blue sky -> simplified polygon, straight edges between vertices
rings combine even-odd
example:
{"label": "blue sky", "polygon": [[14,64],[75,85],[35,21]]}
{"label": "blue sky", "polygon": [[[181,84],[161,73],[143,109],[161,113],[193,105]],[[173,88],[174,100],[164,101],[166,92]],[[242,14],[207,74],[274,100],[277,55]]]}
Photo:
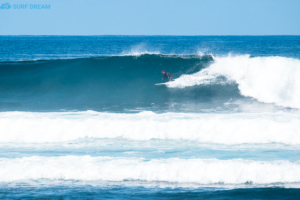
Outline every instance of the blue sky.
{"label": "blue sky", "polygon": [[[83,0],[5,0],[7,1],[0,0],[0,6],[5,3],[9,3],[12,7],[9,9],[0,9],[0,35],[300,35],[300,0],[179,0]],[[50,9],[30,9],[31,4],[50,4]],[[19,5],[21,4],[28,4],[27,9],[14,9],[12,5]]]}

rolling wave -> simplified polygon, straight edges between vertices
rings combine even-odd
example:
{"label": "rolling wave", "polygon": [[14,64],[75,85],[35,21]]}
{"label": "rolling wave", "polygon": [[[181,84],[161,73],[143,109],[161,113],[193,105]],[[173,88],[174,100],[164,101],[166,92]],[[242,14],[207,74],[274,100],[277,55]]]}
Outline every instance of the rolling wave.
{"label": "rolling wave", "polygon": [[[300,82],[298,78],[300,74],[300,63],[299,59],[280,57],[250,57],[249,55],[237,56],[216,57],[209,55],[175,55],[149,54],[144,54],[73,59],[28,61],[0,63],[0,111],[34,111],[87,110],[121,112],[128,110],[145,110],[165,112],[201,112],[205,109],[226,109],[224,105],[229,101],[244,99],[248,97],[253,98],[263,103],[270,103],[287,108],[300,108]],[[162,76],[160,72],[162,69],[171,72],[177,80],[161,86],[154,86],[161,81]]]}
{"label": "rolling wave", "polygon": [[300,139],[299,131],[300,127],[300,119],[298,114],[280,113],[264,114],[258,113],[212,114],[165,113],[163,114],[156,114],[152,112],[144,112],[132,114],[103,113],[99,112],[90,111],[86,112],[39,113],[25,112],[6,112],[0,113],[0,143],[46,143],[67,142],[75,140],[88,138],[92,139],[103,138],[123,138],[133,140],[167,139],[172,140],[187,140],[196,141],[200,143],[233,145],[234,144],[266,144],[275,143],[289,145],[300,145]]}
{"label": "rolling wave", "polygon": [[93,181],[97,180],[110,181],[163,181],[177,183],[194,183],[211,185],[212,184],[251,184],[255,187],[256,184],[300,183],[300,166],[299,162],[280,161],[256,161],[240,159],[227,160],[209,159],[180,159],[176,158],[164,159],[154,159],[148,160],[141,158],[125,158],[103,157],[79,156],[66,156],[54,157],[32,156],[34,157],[10,158],[0,158],[0,182],[47,179],[52,180],[70,180]]}
{"label": "rolling wave", "polygon": [[[219,94],[219,99],[224,98],[216,91],[212,91],[208,88],[204,89],[204,95],[196,91],[170,91],[165,87],[158,87],[154,85],[162,81],[161,69],[172,72],[176,78],[182,74],[189,74],[194,73],[205,67],[213,60],[211,56],[188,56],[144,54],[139,56],[112,56],[80,59],[46,60],[3,63],[0,64],[0,111],[45,111],[78,110],[115,111],[120,112],[129,109],[143,108],[145,111],[154,104],[158,107],[153,109],[164,111],[168,109],[169,105],[173,103],[179,103],[192,102],[197,103],[199,99],[203,102],[218,96]],[[216,88],[217,91],[222,88]]]}

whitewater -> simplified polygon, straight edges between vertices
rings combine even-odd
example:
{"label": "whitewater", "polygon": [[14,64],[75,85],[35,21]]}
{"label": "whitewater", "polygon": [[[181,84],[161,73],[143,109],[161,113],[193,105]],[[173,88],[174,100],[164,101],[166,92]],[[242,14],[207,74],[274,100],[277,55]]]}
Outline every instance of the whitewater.
{"label": "whitewater", "polygon": [[176,87],[183,88],[185,87],[203,84],[212,84],[217,81],[217,78],[222,76],[226,78],[227,82],[221,82],[218,84],[229,84],[232,82],[237,83],[241,94],[247,97],[252,97],[264,103],[273,103],[279,106],[295,108],[300,108],[300,82],[299,78],[300,72],[300,60],[298,59],[281,57],[250,57],[250,55],[238,56],[230,56],[218,57],[214,57],[214,63],[208,67],[194,74],[188,75],[183,75],[174,82],[169,83],[168,87]]}
{"label": "whitewater", "polygon": [[298,131],[300,128],[300,118],[299,114],[284,113],[269,114],[254,113],[248,114],[243,113],[231,114],[195,114],[173,113],[156,114],[152,112],[143,112],[135,114],[124,114],[102,113],[90,111],[84,112],[44,113],[8,112],[0,113],[0,131],[7,134],[0,135],[0,143],[36,143],[59,142],[67,142],[84,138],[98,139],[113,138],[121,138],[133,140],[170,139],[168,140],[190,140],[202,143],[233,144],[242,144],[246,143],[257,144],[277,143],[289,145],[300,145],[300,136]]}
{"label": "whitewater", "polygon": [[[238,198],[235,194],[241,193],[255,197],[277,194],[276,198],[285,193],[295,198],[300,192],[300,79],[300,38],[296,36],[235,37],[137,36],[66,37],[56,36],[42,37],[0,36],[0,198],[20,199],[34,196],[38,198],[48,194],[55,198],[74,198],[79,195],[94,197],[113,194],[115,198],[146,197],[150,199],[169,197],[180,198],[190,197],[203,198],[208,196]],[[172,73],[176,80],[162,85],[154,85],[163,82],[161,70]]]}
{"label": "whitewater", "polygon": [[[77,180],[91,181],[95,180],[110,181],[138,180],[141,181],[162,181],[182,183],[215,184],[221,183],[226,184],[245,184],[249,183],[256,184],[293,183],[300,183],[300,162],[276,161],[255,161],[238,159],[234,160],[200,159],[179,159],[175,158],[165,159],[155,159],[147,160],[139,158],[123,158],[101,157],[78,156],[45,157],[35,156],[33,157],[9,159],[5,158],[0,160],[1,163],[0,168],[1,181],[37,180],[42,179]],[[10,173],[13,169],[14,173]]]}

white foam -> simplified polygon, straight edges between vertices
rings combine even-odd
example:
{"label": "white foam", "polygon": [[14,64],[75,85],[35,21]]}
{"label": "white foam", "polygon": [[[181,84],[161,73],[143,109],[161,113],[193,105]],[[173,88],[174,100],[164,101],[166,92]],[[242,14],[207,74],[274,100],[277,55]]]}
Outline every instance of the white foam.
{"label": "white foam", "polygon": [[300,108],[300,60],[291,58],[279,57],[255,57],[251,58],[248,54],[243,56],[214,57],[215,62],[210,65],[209,67],[204,69],[197,73],[190,75],[183,75],[174,82],[168,84],[168,87],[176,87],[183,88],[189,86],[204,84],[209,84],[215,81],[218,76],[225,76],[230,81],[236,82],[242,95],[256,98],[258,100],[265,103],[274,103],[279,106],[296,108]]}
{"label": "white foam", "polygon": [[216,184],[216,183],[233,184],[242,184],[247,183],[260,184],[283,183],[289,183],[300,182],[300,162],[278,161],[255,161],[238,159],[232,160],[202,159],[178,159],[178,158],[146,160],[142,158],[123,158],[101,157],[79,156],[44,157],[38,156],[33,157],[13,158],[0,158],[0,182],[5,182],[25,180],[52,179],[92,181],[94,180],[115,181],[133,180],[146,181],[162,181],[182,183]]}
{"label": "white foam", "polygon": [[160,54],[160,52],[156,50],[152,51],[151,50],[149,51],[146,45],[147,44],[142,43],[137,45],[136,45],[132,47],[131,48],[129,51],[126,51],[122,53],[122,55],[129,56],[139,56],[147,54],[151,54],[158,55]]}
{"label": "white foam", "polygon": [[160,55],[160,52],[158,51],[145,51],[147,50],[143,51],[135,51],[133,50],[127,53],[123,53],[122,55],[127,56],[139,56],[148,54],[151,55]]}
{"label": "white foam", "polygon": [[200,114],[174,113],[156,114],[152,112],[144,112],[136,114],[127,114],[101,113],[90,111],[85,112],[42,113],[18,112],[5,112],[0,113],[0,143],[46,143],[65,142],[82,138],[115,138],[120,137],[132,140],[167,139],[180,140],[194,140],[200,143],[210,143],[231,145],[234,144],[262,144],[277,143],[293,145],[300,145],[300,118],[299,114],[285,113],[246,113],[224,114]]}

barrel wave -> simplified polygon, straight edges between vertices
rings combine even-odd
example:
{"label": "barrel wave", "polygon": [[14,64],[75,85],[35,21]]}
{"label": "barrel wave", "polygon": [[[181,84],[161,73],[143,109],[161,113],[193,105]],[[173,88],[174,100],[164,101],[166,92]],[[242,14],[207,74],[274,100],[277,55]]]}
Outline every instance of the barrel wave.
{"label": "barrel wave", "polygon": [[[208,88],[201,92],[207,94],[199,96],[197,91],[170,90],[166,87],[157,87],[155,84],[163,81],[160,73],[162,69],[172,72],[176,78],[183,74],[191,74],[196,72],[210,64],[213,60],[211,56],[197,56],[155,55],[145,54],[138,56],[114,56],[90,58],[73,59],[8,62],[0,64],[0,89],[1,111],[14,110],[35,110],[40,111],[63,110],[73,110],[124,111],[124,109],[131,109],[153,107],[154,110],[163,109],[168,109],[171,103],[197,102],[199,98],[202,102],[219,94]],[[212,89],[216,90],[221,89],[217,87]]]}
{"label": "barrel wave", "polygon": [[[241,111],[241,104],[236,102],[243,101],[242,105],[260,102],[288,108],[300,108],[299,100],[300,82],[298,78],[300,66],[300,61],[297,59],[281,57],[250,57],[249,55],[220,57],[209,55],[200,56],[196,55],[180,55],[143,54],[139,55],[108,56],[89,58],[8,62],[0,62],[0,111],[33,111],[60,111],[89,110],[113,112],[134,112],[138,111],[171,112],[204,112],[208,110],[225,111],[229,109],[228,104],[231,104],[231,111],[235,109]],[[154,85],[163,81],[160,73],[161,69],[171,72],[177,80],[161,86]]]}

